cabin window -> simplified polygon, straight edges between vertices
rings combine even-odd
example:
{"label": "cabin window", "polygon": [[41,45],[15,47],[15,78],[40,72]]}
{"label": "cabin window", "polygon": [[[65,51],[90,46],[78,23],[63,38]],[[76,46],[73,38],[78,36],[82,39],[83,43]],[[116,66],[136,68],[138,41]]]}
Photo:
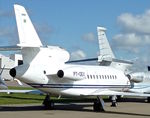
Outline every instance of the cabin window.
{"label": "cabin window", "polygon": [[114,76],[112,74],[112,79],[114,79]]}
{"label": "cabin window", "polygon": [[107,75],[108,80],[109,79],[109,75]]}
{"label": "cabin window", "polygon": [[46,74],[46,71],[44,69],[43,73]]}
{"label": "cabin window", "polygon": [[96,75],[97,80],[98,79],[98,75]]}
{"label": "cabin window", "polygon": [[89,79],[89,75],[87,75],[88,80]]}
{"label": "cabin window", "polygon": [[110,79],[112,79],[111,76],[110,74]]}
{"label": "cabin window", "polygon": [[95,79],[95,75],[93,75],[94,80]]}
{"label": "cabin window", "polygon": [[101,75],[99,75],[100,80],[101,79]]}
{"label": "cabin window", "polygon": [[92,75],[90,75],[91,80],[92,79]]}

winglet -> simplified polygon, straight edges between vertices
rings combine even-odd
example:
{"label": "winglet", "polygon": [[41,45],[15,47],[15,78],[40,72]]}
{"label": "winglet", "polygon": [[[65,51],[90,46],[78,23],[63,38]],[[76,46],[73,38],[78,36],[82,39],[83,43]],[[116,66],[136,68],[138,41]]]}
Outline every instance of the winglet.
{"label": "winglet", "polygon": [[28,15],[24,7],[16,4],[14,6],[15,16],[16,14],[16,20],[18,31],[20,44],[18,44],[18,46],[23,47],[38,47],[42,46],[42,44],[38,35]]}

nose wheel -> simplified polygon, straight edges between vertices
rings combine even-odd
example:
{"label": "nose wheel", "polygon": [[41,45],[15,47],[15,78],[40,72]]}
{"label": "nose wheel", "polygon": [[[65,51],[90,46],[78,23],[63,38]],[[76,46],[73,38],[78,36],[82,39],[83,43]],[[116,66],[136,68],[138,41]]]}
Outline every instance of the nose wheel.
{"label": "nose wheel", "polygon": [[50,94],[46,95],[45,100],[44,98],[43,104],[46,110],[47,109],[54,109],[54,102],[52,102],[51,98],[50,100],[50,95],[48,95]]}

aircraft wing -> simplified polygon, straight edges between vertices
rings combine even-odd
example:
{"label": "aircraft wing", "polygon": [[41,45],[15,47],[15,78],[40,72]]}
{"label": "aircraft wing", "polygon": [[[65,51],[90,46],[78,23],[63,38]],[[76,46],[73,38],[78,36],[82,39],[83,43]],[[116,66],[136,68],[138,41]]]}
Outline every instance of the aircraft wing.
{"label": "aircraft wing", "polygon": [[2,46],[0,47],[0,51],[15,51],[20,50],[22,49],[18,46],[14,46],[16,45],[12,46]]}
{"label": "aircraft wing", "polygon": [[1,77],[1,73],[2,73],[3,69],[2,70],[0,74],[0,89],[4,89],[2,90],[7,89],[8,89],[8,88],[4,81]]}
{"label": "aircraft wing", "polygon": [[44,93],[38,90],[12,90],[6,89],[8,90],[0,90],[0,93],[25,93],[38,94],[42,94]]}
{"label": "aircraft wing", "polygon": [[0,84],[0,89],[8,89],[8,88],[5,84],[1,83]]}
{"label": "aircraft wing", "polygon": [[86,94],[82,94],[82,96],[113,96],[115,95],[118,96],[116,95],[121,96],[128,96],[141,97],[150,97],[150,94],[138,93],[127,92],[123,92],[108,90],[97,90],[93,92],[87,94],[86,92]]}

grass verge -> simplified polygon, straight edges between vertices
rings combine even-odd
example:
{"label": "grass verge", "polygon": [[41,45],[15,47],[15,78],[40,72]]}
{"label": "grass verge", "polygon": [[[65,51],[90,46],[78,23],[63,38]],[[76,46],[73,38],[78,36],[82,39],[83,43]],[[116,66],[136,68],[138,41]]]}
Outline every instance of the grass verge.
{"label": "grass verge", "polygon": [[[0,93],[0,105],[17,104],[33,104],[37,103],[38,104],[42,104],[43,100],[45,99],[45,95],[33,94],[17,93],[8,94],[6,93]],[[57,97],[51,97],[51,100],[56,103],[64,103],[79,102],[92,102],[96,100],[95,98],[79,98],[81,99],[77,98],[62,98],[58,99]],[[9,87],[9,89],[22,90],[30,90],[35,88],[27,87]]]}

